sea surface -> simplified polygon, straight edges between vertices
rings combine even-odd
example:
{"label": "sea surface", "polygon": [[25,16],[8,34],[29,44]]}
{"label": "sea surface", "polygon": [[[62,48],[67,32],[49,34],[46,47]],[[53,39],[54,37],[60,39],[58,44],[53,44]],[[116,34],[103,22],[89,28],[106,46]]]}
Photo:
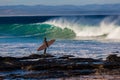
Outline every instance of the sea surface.
{"label": "sea surface", "polygon": [[73,55],[77,57],[94,58],[101,58],[105,59],[109,54],[116,54],[120,55],[120,16],[118,15],[79,15],[75,16],[75,15],[70,16],[65,16],[61,15],[63,16],[16,16],[0,17],[0,56],[11,56],[18,57],[27,56],[34,53],[38,54],[42,54],[44,52],[42,51],[37,52],[37,48],[43,43],[44,37],[46,37],[48,41],[52,39],[56,39],[55,43],[54,43],[47,49],[47,53],[52,54],[57,56],[68,55]]}

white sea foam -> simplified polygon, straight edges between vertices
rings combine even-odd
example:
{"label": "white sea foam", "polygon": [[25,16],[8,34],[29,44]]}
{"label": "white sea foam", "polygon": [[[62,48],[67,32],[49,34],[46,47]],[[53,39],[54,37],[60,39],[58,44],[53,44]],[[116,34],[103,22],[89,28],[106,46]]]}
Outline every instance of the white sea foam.
{"label": "white sea foam", "polygon": [[[120,31],[120,26],[116,24],[119,23],[120,19],[119,15],[117,18],[113,19],[113,17],[109,16],[111,17],[107,17],[100,21],[100,23],[96,25],[82,24],[85,23],[85,20],[88,24],[89,22],[89,21],[91,22],[90,19],[86,20],[88,19],[81,18],[83,19],[79,18],[79,19],[75,17],[76,18],[71,18],[65,17],[55,18],[50,20],[44,23],[50,24],[54,26],[62,28],[62,29],[67,28],[68,28],[74,31],[77,37],[99,37],[101,36],[105,39],[120,39],[120,35],[119,37]],[[96,23],[91,23],[93,24],[94,24]],[[93,22],[95,22],[94,20]]]}
{"label": "white sea foam", "polygon": [[[71,40],[57,40],[56,42],[47,49],[47,53],[58,56],[69,55],[73,55],[77,57],[90,58],[103,58],[105,59],[109,54],[113,54],[113,52],[119,52],[120,52],[120,46],[119,48],[120,43],[116,42],[103,43],[101,42],[91,41]],[[26,43],[22,42],[17,42],[7,43],[1,43],[0,46],[0,56],[14,56],[16,57],[27,56],[34,53],[41,54],[43,53],[43,51],[37,52],[37,48],[43,43],[37,43],[36,40],[31,43],[30,41],[29,43],[29,38]],[[22,41],[22,39],[20,40]],[[118,54],[120,53],[116,53]]]}

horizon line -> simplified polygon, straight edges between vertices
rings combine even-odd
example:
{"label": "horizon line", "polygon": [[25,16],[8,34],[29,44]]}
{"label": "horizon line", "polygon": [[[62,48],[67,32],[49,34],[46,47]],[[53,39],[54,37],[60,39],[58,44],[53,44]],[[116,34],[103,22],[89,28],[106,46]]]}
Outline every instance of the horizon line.
{"label": "horizon line", "polygon": [[0,5],[1,6],[83,6],[96,5],[100,5],[98,6],[103,5],[119,5],[120,3],[114,3],[116,4],[110,3],[108,4],[84,4],[78,5],[70,4],[66,4],[56,5],[52,5],[40,4],[32,4],[34,5],[26,4],[17,4],[15,5],[16,4],[12,5]]}

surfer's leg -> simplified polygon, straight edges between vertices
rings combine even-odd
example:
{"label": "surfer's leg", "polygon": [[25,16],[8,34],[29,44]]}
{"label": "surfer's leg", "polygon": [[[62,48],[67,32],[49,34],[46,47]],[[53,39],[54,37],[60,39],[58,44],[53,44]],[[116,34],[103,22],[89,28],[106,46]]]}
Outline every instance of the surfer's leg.
{"label": "surfer's leg", "polygon": [[44,49],[44,54],[46,54],[46,52],[47,48]]}

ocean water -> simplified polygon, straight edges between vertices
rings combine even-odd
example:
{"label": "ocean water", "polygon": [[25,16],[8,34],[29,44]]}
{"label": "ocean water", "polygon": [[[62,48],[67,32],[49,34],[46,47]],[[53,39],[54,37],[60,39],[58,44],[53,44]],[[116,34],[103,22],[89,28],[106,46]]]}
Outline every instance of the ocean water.
{"label": "ocean water", "polygon": [[77,57],[97,58],[101,58],[105,59],[109,54],[116,54],[120,55],[119,53],[120,51],[120,35],[119,37],[120,31],[120,16],[118,15],[83,15],[75,16],[71,15],[73,16],[32,16],[6,17],[0,17],[0,56],[11,56],[18,57],[27,56],[34,53],[38,54],[42,54],[44,52],[42,51],[37,52],[37,48],[43,43],[44,36],[45,38],[46,36],[47,40],[54,39],[56,39],[55,43],[52,45],[47,49],[47,53],[52,54],[57,56],[68,55],[73,55]]}

